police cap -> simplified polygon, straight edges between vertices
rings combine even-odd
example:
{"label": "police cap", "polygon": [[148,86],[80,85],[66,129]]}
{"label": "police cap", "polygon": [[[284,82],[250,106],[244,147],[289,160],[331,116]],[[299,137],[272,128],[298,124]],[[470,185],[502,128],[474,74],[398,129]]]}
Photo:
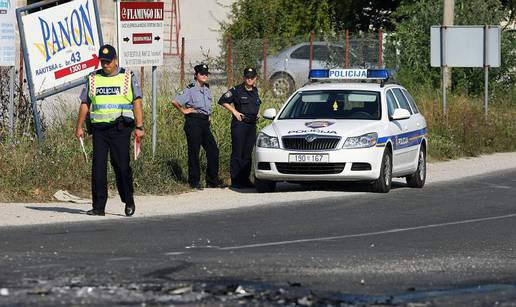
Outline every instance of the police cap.
{"label": "police cap", "polygon": [[116,56],[116,51],[114,47],[108,44],[104,44],[106,45],[101,46],[99,50],[99,54],[98,56],[99,60],[112,61]]}
{"label": "police cap", "polygon": [[199,73],[203,75],[208,75],[209,73],[208,66],[206,64],[202,63],[195,66],[194,67],[195,75],[199,74]]}
{"label": "police cap", "polygon": [[253,78],[257,76],[257,72],[255,68],[253,67],[246,67],[243,74],[245,78]]}

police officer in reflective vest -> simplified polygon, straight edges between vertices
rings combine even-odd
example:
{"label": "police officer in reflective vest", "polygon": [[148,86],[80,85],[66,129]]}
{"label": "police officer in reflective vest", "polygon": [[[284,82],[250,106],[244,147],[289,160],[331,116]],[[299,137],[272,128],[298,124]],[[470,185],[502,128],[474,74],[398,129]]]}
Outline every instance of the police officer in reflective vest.
{"label": "police officer in reflective vest", "polygon": [[108,194],[107,183],[107,157],[109,152],[111,163],[115,173],[118,191],[122,201],[125,205],[125,214],[130,217],[135,211],[135,205],[133,195],[133,178],[130,163],[130,141],[132,132],[135,127],[135,138],[144,138],[142,99],[141,89],[133,73],[123,68],[118,67],[116,51],[111,45],[104,45],[100,48],[98,57],[102,68],[90,74],[88,78],[88,82],[81,94],[81,101],[76,130],[76,138],[84,138],[83,126],[85,121],[92,135],[93,149],[92,176],[92,191],[93,209],[87,211],[87,215],[97,215],[104,216]]}
{"label": "police officer in reflective vest", "polygon": [[188,181],[191,187],[198,190],[203,189],[200,179],[200,165],[199,161],[200,147],[204,148],[207,160],[206,183],[208,187],[221,187],[221,182],[218,175],[219,165],[219,150],[214,137],[210,129],[210,116],[212,112],[212,103],[213,97],[207,82],[209,73],[208,67],[205,63],[194,66],[194,82],[188,85],[184,91],[173,99],[172,103],[185,117],[184,130],[186,135],[188,148]]}
{"label": "police officer in reflective vest", "polygon": [[248,66],[244,71],[244,81],[240,84],[228,90],[225,94],[221,96],[218,103],[228,110],[232,113],[231,132],[232,144],[232,148],[230,164],[231,182],[231,186],[235,188],[243,188],[254,187],[249,178],[251,170],[252,160],[252,152],[256,139],[256,124],[258,117],[259,108],[261,103],[256,85],[257,75],[256,69]]}

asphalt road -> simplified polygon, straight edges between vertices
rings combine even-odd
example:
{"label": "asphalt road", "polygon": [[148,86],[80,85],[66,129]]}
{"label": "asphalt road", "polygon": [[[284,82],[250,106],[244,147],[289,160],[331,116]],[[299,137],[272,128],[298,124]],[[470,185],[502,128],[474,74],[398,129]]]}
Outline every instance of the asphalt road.
{"label": "asphalt road", "polygon": [[[0,305],[71,305],[78,304],[113,305],[153,304],[222,305],[253,304],[261,305],[290,304],[307,305],[402,304],[416,303],[420,306],[516,306],[516,171],[512,170],[454,182],[431,184],[422,189],[411,189],[398,184],[389,194],[358,194],[354,196],[249,208],[170,217],[140,218],[107,221],[0,229]],[[363,186],[346,184],[345,189],[351,191],[364,191]]]}

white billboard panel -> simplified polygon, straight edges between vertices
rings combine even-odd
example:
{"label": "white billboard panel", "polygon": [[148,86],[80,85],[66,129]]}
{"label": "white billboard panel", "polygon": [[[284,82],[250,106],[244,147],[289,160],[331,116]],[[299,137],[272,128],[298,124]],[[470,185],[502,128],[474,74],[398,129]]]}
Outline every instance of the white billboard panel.
{"label": "white billboard panel", "polygon": [[16,51],[16,47],[15,43],[16,39],[15,26],[15,13],[14,0],[0,0],[0,66],[15,66]]}
{"label": "white billboard panel", "polygon": [[31,78],[33,90],[36,96],[49,91],[55,91],[59,88],[83,78],[91,72],[97,69],[99,64],[97,53],[102,43],[100,33],[98,16],[95,0],[75,0],[70,2],[52,7],[33,13],[22,16],[20,29],[24,34],[26,50],[25,51]]}
{"label": "white billboard panel", "polygon": [[133,66],[159,66],[163,65],[163,44],[164,6],[164,2],[120,2],[118,10],[118,39],[119,61],[120,66],[124,67]]}
{"label": "white billboard panel", "polygon": [[[431,26],[431,67],[447,66],[452,67],[484,67],[484,26],[448,26],[442,28],[442,39],[441,36],[441,26]],[[486,33],[487,37],[486,48],[487,55],[486,64],[491,67],[499,67],[501,60],[501,49],[500,51],[501,37],[500,28],[495,26],[488,26]],[[442,58],[443,63],[441,63],[441,39],[443,42]]]}

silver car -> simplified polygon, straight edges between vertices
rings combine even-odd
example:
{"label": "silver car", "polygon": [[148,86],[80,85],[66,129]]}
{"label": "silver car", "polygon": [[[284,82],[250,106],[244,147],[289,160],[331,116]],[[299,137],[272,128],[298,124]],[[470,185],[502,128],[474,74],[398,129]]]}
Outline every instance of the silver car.
{"label": "silver car", "polygon": [[[271,88],[275,97],[284,97],[289,95],[308,81],[310,52],[310,42],[305,42],[287,48],[281,51],[276,56],[267,56],[267,77],[270,82]],[[345,63],[345,50],[344,46],[326,42],[313,42],[313,54],[312,69],[342,68]],[[349,53],[349,62],[351,67],[365,67],[370,65],[364,63],[360,63],[358,58],[351,50]]]}

